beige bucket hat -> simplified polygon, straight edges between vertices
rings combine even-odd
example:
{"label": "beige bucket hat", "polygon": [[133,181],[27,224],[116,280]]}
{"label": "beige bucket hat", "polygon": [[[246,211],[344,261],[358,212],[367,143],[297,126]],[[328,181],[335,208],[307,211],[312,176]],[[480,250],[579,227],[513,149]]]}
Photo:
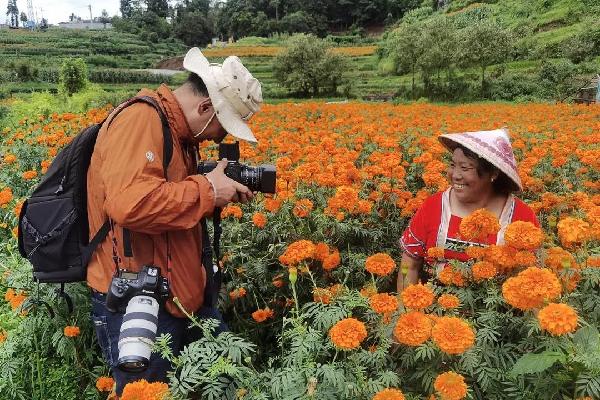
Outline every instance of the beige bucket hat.
{"label": "beige bucket hat", "polygon": [[509,177],[514,184],[513,191],[520,191],[523,189],[521,180],[518,173],[517,166],[507,128],[493,130],[460,133],[452,134],[444,134],[439,136],[438,139],[451,153],[459,144],[472,151],[479,156],[488,161]]}
{"label": "beige bucket hat", "polygon": [[251,142],[258,142],[247,123],[252,116],[260,110],[260,106],[263,100],[260,82],[251,74],[236,56],[228,56],[222,64],[209,63],[206,58],[196,46],[188,51],[183,62],[183,67],[187,70],[196,74],[201,77],[206,86],[218,120],[226,131],[234,137]]}

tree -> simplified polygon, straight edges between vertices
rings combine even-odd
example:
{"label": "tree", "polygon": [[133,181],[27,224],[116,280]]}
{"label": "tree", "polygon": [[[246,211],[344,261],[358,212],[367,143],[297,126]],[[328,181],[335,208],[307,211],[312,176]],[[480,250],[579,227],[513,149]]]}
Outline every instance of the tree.
{"label": "tree", "polygon": [[106,28],[106,24],[110,22],[111,20],[106,9],[103,9],[101,13],[101,15],[98,20],[101,24],[102,22],[104,26],[104,28]]}
{"label": "tree", "polygon": [[77,16],[73,13],[69,16],[69,21],[72,22],[74,22],[76,20]]}
{"label": "tree", "polygon": [[132,0],[120,0],[120,9],[121,15],[123,19],[128,19],[132,17],[133,13],[133,7],[131,1]]}
{"label": "tree", "polygon": [[311,94],[318,95],[321,88],[334,93],[341,82],[347,66],[346,58],[329,51],[330,47],[329,43],[312,35],[299,34],[291,37],[286,44],[286,49],[275,57],[273,63],[274,75],[281,85],[304,96]]}
{"label": "tree", "polygon": [[10,26],[17,27],[19,27],[19,11],[17,5],[16,0],[8,0],[6,16],[10,16]]}
{"label": "tree", "polygon": [[59,82],[59,86],[61,91],[69,96],[85,88],[88,82],[88,74],[87,67],[83,59],[79,58],[70,58],[63,61],[60,69]]}
{"label": "tree", "polygon": [[400,28],[392,32],[388,41],[388,46],[389,55],[395,66],[396,72],[402,74],[410,71],[412,78],[411,92],[414,98],[415,88],[415,75],[418,65],[419,59],[423,53],[422,30],[421,26],[417,24],[402,24]]}
{"label": "tree", "polygon": [[28,21],[28,18],[25,12],[21,12],[20,16],[20,20],[21,20],[23,26],[25,26],[27,21]]}
{"label": "tree", "polygon": [[169,5],[167,0],[145,0],[148,12],[152,12],[162,18],[166,18],[168,14],[169,9]]}
{"label": "tree", "polygon": [[181,16],[178,15],[178,21],[174,27],[175,36],[182,40],[187,46],[203,46],[210,42],[213,35],[212,25],[205,14],[196,11],[192,12],[186,12]]}
{"label": "tree", "polygon": [[462,30],[460,34],[460,54],[461,64],[466,66],[473,65],[478,66],[481,70],[481,89],[483,94],[485,87],[485,70],[490,65],[506,61],[509,55],[510,48],[510,36],[509,32],[493,20],[481,20],[475,22]]}

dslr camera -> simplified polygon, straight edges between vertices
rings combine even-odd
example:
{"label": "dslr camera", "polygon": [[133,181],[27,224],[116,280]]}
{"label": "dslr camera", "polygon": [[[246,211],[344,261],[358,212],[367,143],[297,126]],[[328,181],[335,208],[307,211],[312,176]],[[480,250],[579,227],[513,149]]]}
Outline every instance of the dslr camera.
{"label": "dslr camera", "polygon": [[[254,167],[239,163],[240,154],[239,147],[239,141],[231,144],[219,143],[219,159],[227,158],[228,164],[225,170],[225,175],[234,180],[246,186],[253,192],[275,193],[276,187],[276,169],[274,165],[266,164]],[[198,174],[206,174],[213,170],[217,164],[215,161],[206,161],[198,163]]]}
{"label": "dslr camera", "polygon": [[121,326],[118,344],[119,353],[117,365],[120,369],[127,372],[138,372],[143,371],[148,367],[151,353],[151,348],[155,340],[157,329],[159,307],[164,304],[169,295],[169,287],[167,279],[161,276],[159,268],[155,266],[143,266],[140,272],[136,273],[120,270],[117,275],[113,277],[106,299],[106,308],[112,312],[124,313]]}

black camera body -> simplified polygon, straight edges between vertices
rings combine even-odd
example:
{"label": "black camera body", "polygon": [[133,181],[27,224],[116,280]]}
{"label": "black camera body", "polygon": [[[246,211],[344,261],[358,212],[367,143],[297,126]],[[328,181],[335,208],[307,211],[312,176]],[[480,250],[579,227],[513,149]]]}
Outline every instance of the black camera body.
{"label": "black camera body", "polygon": [[[228,164],[225,170],[225,175],[234,180],[246,186],[252,191],[256,191],[264,193],[275,193],[276,189],[276,168],[274,165],[266,164],[254,167],[239,163],[240,154],[239,149],[239,142],[231,144],[227,144],[223,143],[219,144],[219,159],[227,158]],[[198,163],[198,174],[206,174],[213,170],[217,164],[215,161],[206,161]]]}
{"label": "black camera body", "polygon": [[106,297],[106,308],[110,311],[124,313],[131,297],[142,295],[151,297],[157,300],[159,304],[163,304],[169,296],[169,287],[168,280],[160,275],[160,271],[158,267],[152,266],[143,266],[141,270],[137,273],[121,270],[113,278]]}

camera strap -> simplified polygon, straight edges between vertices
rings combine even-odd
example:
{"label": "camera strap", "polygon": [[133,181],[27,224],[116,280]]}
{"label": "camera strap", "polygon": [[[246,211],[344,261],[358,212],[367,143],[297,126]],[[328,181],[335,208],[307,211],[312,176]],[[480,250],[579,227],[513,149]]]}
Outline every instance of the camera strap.
{"label": "camera strap", "polygon": [[220,251],[220,239],[222,231],[221,224],[221,209],[217,207],[214,210],[212,219],[214,236],[211,248],[210,236],[207,227],[206,217],[200,220],[202,232],[202,263],[206,272],[206,284],[204,294],[204,305],[208,307],[215,307],[218,301],[218,295],[220,290],[222,278],[222,273],[219,267]]}

